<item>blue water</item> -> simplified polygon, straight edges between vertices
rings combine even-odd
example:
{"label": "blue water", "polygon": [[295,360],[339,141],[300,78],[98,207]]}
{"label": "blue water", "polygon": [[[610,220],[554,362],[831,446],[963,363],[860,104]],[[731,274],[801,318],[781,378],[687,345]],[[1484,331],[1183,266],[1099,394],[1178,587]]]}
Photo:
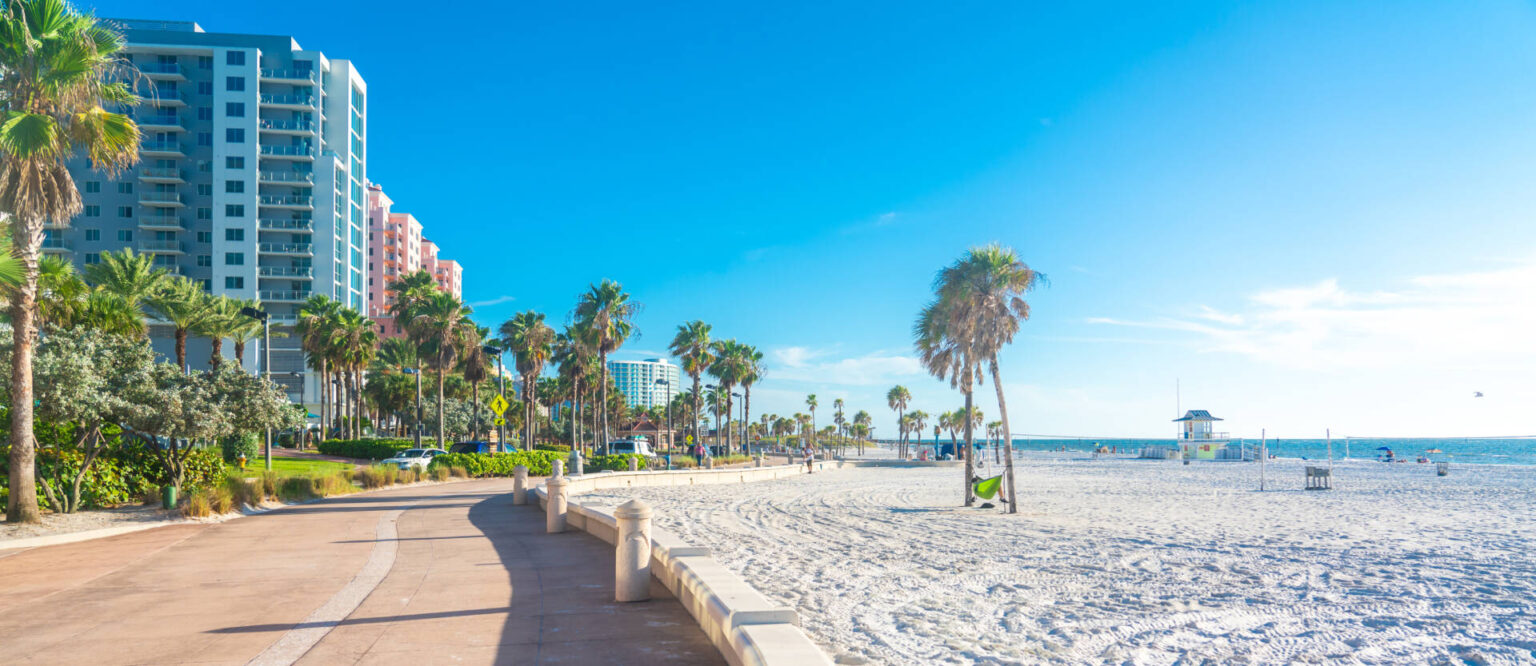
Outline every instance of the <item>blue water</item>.
{"label": "blue water", "polygon": [[[1377,447],[1388,447],[1400,458],[1414,459],[1428,449],[1440,449],[1444,452],[1428,454],[1429,460],[1464,463],[1536,465],[1536,439],[1422,438],[1352,438],[1347,440],[1340,438],[1332,441],[1334,459],[1344,459],[1347,450],[1350,459],[1374,460],[1381,453]],[[1155,444],[1169,445],[1179,440],[1171,439],[1015,439],[1014,446],[1018,450],[1049,451],[1065,446],[1069,451],[1091,451],[1097,446],[1118,447],[1121,452],[1135,452],[1145,446]],[[1273,456],[1291,458],[1325,459],[1327,455],[1327,441],[1323,439],[1282,439],[1268,439],[1269,450]],[[1258,439],[1233,440],[1257,446]],[[932,445],[932,438],[924,440],[925,445]]]}

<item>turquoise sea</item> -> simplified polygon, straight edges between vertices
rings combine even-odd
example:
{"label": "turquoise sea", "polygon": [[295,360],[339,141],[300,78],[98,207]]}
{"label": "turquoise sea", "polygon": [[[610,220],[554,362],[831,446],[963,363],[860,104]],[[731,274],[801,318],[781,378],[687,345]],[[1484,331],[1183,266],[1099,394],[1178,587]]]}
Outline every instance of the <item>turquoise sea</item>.
{"label": "turquoise sea", "polygon": [[[1444,461],[1464,463],[1536,465],[1536,438],[1336,438],[1331,441],[1334,459],[1345,458],[1373,460],[1381,453],[1377,447],[1389,447],[1398,457],[1412,460],[1429,449],[1440,449],[1442,453],[1431,453],[1427,456],[1434,462]],[[1176,443],[1174,439],[1086,439],[1014,439],[1014,448],[1022,450],[1045,451],[1056,450],[1064,446],[1071,451],[1091,451],[1097,446],[1118,447],[1121,452],[1135,452],[1147,445]],[[1326,459],[1328,446],[1325,439],[1289,439],[1282,437],[1267,440],[1272,455],[1288,458]],[[1242,439],[1246,444],[1259,444],[1259,439]],[[924,444],[931,445],[933,439],[927,439]]]}

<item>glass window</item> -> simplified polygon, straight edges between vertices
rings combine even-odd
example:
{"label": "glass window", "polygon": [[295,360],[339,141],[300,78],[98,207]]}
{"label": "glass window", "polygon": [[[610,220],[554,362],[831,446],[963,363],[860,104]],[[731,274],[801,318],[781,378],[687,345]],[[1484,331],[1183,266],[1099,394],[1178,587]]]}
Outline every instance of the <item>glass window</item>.
{"label": "glass window", "polygon": [[226,141],[230,143],[243,143],[245,139],[244,130],[240,128],[226,128]]}
{"label": "glass window", "polygon": [[83,213],[85,217],[98,217],[100,214],[100,205],[85,205]]}
{"label": "glass window", "polygon": [[88,265],[100,263],[100,253],[86,253],[84,257],[84,263]]}
{"label": "glass window", "polygon": [[232,157],[226,157],[226,169],[244,169],[244,157]]}
{"label": "glass window", "polygon": [[198,67],[201,69],[211,69],[213,60],[211,56],[198,56]]}
{"label": "glass window", "polygon": [[226,78],[226,91],[245,91],[245,77],[231,76]]}
{"label": "glass window", "polygon": [[211,255],[198,255],[196,258],[196,265],[199,267],[211,267]]}
{"label": "glass window", "polygon": [[124,194],[132,194],[134,191],[134,184],[131,182],[120,182],[118,185],[118,192]]}
{"label": "glass window", "polygon": [[226,53],[226,64],[228,65],[237,66],[244,65],[246,61],[244,51],[230,51]]}
{"label": "glass window", "polygon": [[131,242],[133,239],[133,230],[118,230],[117,235],[117,239],[121,242]]}
{"label": "glass window", "polygon": [[201,220],[212,220],[212,212],[211,208],[196,208],[196,219]]}
{"label": "glass window", "polygon": [[226,229],[226,241],[244,241],[244,229],[235,228]]}
{"label": "glass window", "polygon": [[199,132],[196,137],[197,145],[200,146],[212,146],[212,134],[208,132]]}
{"label": "glass window", "polygon": [[122,218],[130,218],[134,217],[134,209],[130,206],[120,206],[118,209],[118,216]]}
{"label": "glass window", "polygon": [[96,193],[100,192],[101,184],[99,181],[86,181],[84,184],[84,192],[89,193]]}
{"label": "glass window", "polygon": [[211,231],[198,231],[196,234],[196,241],[199,243],[211,243],[212,236]]}
{"label": "glass window", "polygon": [[199,107],[197,110],[197,120],[204,121],[212,120],[213,116],[212,111],[213,111],[212,107]]}
{"label": "glass window", "polygon": [[233,204],[227,204],[225,212],[226,217],[244,217],[244,209],[243,205]]}
{"label": "glass window", "polygon": [[244,289],[243,277],[235,276],[227,276],[225,279],[225,289]]}
{"label": "glass window", "polygon": [[100,241],[100,229],[84,229],[85,240],[90,241]]}
{"label": "glass window", "polygon": [[243,265],[243,253],[235,252],[226,252],[225,265]]}
{"label": "glass window", "polygon": [[228,102],[226,105],[226,117],[245,117],[245,108],[243,103],[235,102]]}
{"label": "glass window", "polygon": [[196,186],[196,191],[199,196],[211,196],[212,192],[212,184],[201,183]]}
{"label": "glass window", "polygon": [[211,95],[213,92],[212,82],[208,81],[202,81],[197,83],[197,92],[202,95]]}
{"label": "glass window", "polygon": [[226,180],[226,193],[244,193],[244,181],[238,180]]}

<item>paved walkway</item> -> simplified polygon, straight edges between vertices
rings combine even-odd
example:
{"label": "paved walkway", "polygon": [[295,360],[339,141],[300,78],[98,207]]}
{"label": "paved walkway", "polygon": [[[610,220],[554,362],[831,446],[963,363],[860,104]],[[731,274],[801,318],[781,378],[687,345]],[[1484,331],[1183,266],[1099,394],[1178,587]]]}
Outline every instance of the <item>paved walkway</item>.
{"label": "paved walkway", "polygon": [[0,553],[0,646],[5,664],[332,663],[622,663],[629,664],[722,663],[721,657],[686,611],[659,585],[653,585],[653,601],[632,605],[612,602],[613,548],[581,532],[545,535],[541,511],[511,505],[510,480],[497,479],[410,488],[334,499],[213,525],[179,525],[79,543]]}

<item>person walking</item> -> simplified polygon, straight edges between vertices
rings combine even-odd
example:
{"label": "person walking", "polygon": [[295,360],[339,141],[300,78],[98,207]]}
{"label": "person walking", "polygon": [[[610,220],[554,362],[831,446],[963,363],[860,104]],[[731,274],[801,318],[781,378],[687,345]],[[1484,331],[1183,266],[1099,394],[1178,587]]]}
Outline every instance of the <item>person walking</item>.
{"label": "person walking", "polygon": [[802,453],[807,469],[807,473],[813,473],[814,453],[814,449],[811,444],[808,442],[803,445]]}

